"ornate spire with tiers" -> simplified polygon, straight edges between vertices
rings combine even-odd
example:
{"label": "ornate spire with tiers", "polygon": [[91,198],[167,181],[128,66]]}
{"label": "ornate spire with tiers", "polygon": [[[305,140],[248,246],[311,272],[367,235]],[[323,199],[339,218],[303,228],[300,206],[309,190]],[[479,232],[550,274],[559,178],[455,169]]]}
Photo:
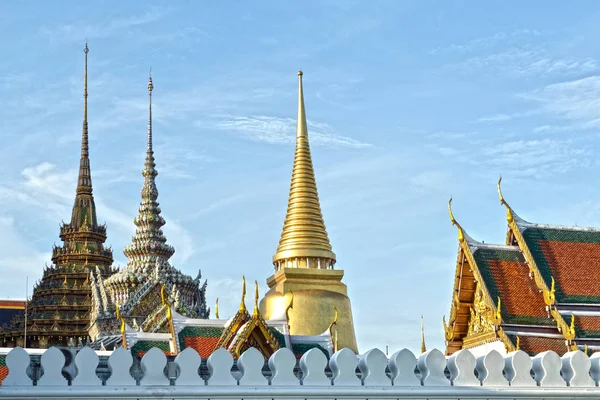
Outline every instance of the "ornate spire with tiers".
{"label": "ornate spire with tiers", "polygon": [[[44,348],[55,345],[66,345],[70,342],[78,342],[87,338],[92,302],[91,286],[88,278],[90,270],[97,270],[100,278],[105,278],[115,272],[111,266],[113,261],[112,250],[104,247],[106,236],[106,226],[98,224],[93,194],[90,168],[87,111],[87,65],[89,49],[86,42],[84,49],[85,56],[84,77],[84,102],[80,165],[75,199],[70,223],[62,223],[60,227],[60,237],[64,245],[53,247],[52,258],[53,266],[45,268],[40,282],[35,286],[32,298],[28,305],[27,346]],[[14,331],[0,334],[0,345],[23,345],[23,335],[18,331],[23,329],[23,322],[18,326],[14,327]]]}
{"label": "ornate spire with tiers", "polygon": [[303,72],[298,71],[298,110],[296,134],[296,147],[289,196],[287,212],[277,252],[273,257],[273,262],[277,270],[283,267],[316,268],[332,268],[336,261],[328,236],[321,211],[310,150],[304,101],[302,81]]}
{"label": "ornate spire with tiers", "polygon": [[340,347],[347,347],[357,352],[350,300],[347,296],[347,286],[341,282],[345,271],[338,269],[333,269],[336,259],[329,240],[321,211],[310,151],[303,92],[302,78],[303,74],[298,72],[298,117],[296,133],[296,148],[286,217],[277,251],[273,258],[275,273],[266,280],[270,289],[260,303],[260,311],[266,320],[276,319],[285,313],[285,294],[291,290],[294,295],[294,306],[288,310],[290,331],[291,335],[319,335],[326,331],[335,312],[339,311],[339,319],[337,323],[337,334]]}
{"label": "ornate spire with tiers", "polygon": [[163,329],[153,322],[163,306],[159,293],[166,284],[167,301],[175,306],[179,312],[187,316],[207,318],[209,311],[206,307],[205,298],[206,283],[200,287],[201,274],[195,280],[170,265],[169,260],[175,252],[174,248],[167,244],[167,240],[161,228],[165,223],[158,201],[158,192],[155,179],[158,174],[155,161],[153,147],[152,114],[152,95],[154,87],[151,74],[148,83],[149,102],[147,144],[144,168],[142,174],[144,181],[141,193],[141,200],[138,214],[135,218],[136,232],[130,245],[125,247],[124,253],[128,260],[127,264],[121,271],[107,279],[104,283],[112,301],[121,304],[121,313],[129,319],[135,318],[139,321],[145,321],[141,324],[143,328],[152,325],[154,329]]}
{"label": "ornate spire with tiers", "polygon": [[148,81],[149,103],[149,112],[146,156],[143,172],[144,182],[141,193],[141,200],[138,216],[133,220],[137,228],[131,244],[124,248],[124,253],[129,261],[125,269],[142,275],[155,274],[169,268],[168,261],[175,252],[174,248],[166,243],[167,240],[161,228],[165,223],[158,201],[158,192],[155,179],[158,174],[156,167],[153,149],[152,124],[152,92],[154,87],[151,74]]}

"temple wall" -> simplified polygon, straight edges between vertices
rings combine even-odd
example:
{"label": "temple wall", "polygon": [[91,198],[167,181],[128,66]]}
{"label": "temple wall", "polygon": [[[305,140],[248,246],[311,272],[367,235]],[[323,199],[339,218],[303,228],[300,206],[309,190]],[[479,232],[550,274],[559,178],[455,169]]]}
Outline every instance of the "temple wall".
{"label": "temple wall", "polygon": [[[334,354],[328,362],[320,351],[308,351],[298,362],[289,350],[281,349],[272,356],[265,367],[265,360],[256,349],[250,349],[241,356],[233,370],[234,360],[226,350],[220,349],[203,361],[193,349],[186,350],[170,361],[161,350],[154,348],[147,352],[138,364],[140,373],[135,378],[129,373],[134,360],[129,350],[121,349],[111,352],[96,352],[88,348],[81,349],[72,361],[57,347],[33,355],[18,347],[6,352],[5,362],[8,372],[0,387],[0,399],[18,400],[31,398],[74,399],[149,399],[153,398],[202,399],[338,399],[342,398],[363,399],[418,399],[441,398],[447,399],[542,398],[546,399],[571,398],[600,398],[600,352],[589,357],[580,351],[566,353],[562,358],[550,351],[531,357],[520,351],[503,356],[494,350],[476,358],[470,351],[462,350],[447,358],[438,349],[431,350],[416,357],[407,348],[388,357],[379,350],[375,349],[358,356],[348,349],[343,349]],[[98,374],[99,357],[108,357],[109,374]],[[32,362],[37,356],[44,373],[30,376]]]}

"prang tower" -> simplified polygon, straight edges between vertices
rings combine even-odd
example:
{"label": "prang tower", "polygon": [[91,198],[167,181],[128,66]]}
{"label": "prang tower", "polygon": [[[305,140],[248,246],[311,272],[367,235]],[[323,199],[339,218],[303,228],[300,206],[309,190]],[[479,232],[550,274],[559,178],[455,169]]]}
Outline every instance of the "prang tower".
{"label": "prang tower", "polygon": [[284,294],[291,291],[293,295],[293,307],[287,311],[291,335],[319,335],[326,331],[337,312],[337,347],[342,348],[346,347],[358,353],[357,349],[350,300],[347,295],[347,286],[341,282],[345,272],[340,269],[334,269],[336,258],[329,240],[321,211],[310,151],[303,94],[302,72],[299,72],[298,114],[296,133],[296,147],[287,212],[277,251],[273,258],[275,273],[267,279],[269,290],[260,303],[260,311],[267,320],[273,319],[285,312]]}
{"label": "prang tower", "polygon": [[86,42],[85,49],[83,126],[82,131],[81,153],[77,189],[70,222],[60,224],[60,238],[63,242],[62,246],[54,246],[52,253],[53,265],[44,269],[42,279],[35,285],[32,297],[28,303],[27,318],[27,343],[24,343],[25,330],[24,320],[13,321],[12,326],[0,333],[0,346],[12,347],[16,345],[24,347],[45,348],[53,346],[81,345],[88,339],[88,325],[90,321],[91,297],[91,286],[88,278],[90,270],[97,270],[99,276],[106,278],[116,271],[112,268],[113,258],[111,248],[103,247],[106,240],[106,225],[98,224],[93,194],[89,155],[87,109],[87,71],[88,49]]}

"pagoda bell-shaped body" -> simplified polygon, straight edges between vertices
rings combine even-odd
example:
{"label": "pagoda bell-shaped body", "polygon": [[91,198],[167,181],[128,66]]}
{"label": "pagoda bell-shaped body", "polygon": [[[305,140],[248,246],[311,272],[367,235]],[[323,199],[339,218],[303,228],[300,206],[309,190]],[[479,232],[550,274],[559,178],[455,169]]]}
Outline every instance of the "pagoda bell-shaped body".
{"label": "pagoda bell-shaped body", "polygon": [[284,295],[291,290],[293,294],[293,305],[287,312],[291,335],[320,335],[328,329],[337,309],[339,313],[337,325],[338,348],[348,348],[358,353],[355,336],[350,299],[348,298],[346,285],[341,282],[344,275],[344,270],[334,268],[336,257],[332,250],[321,211],[310,151],[303,94],[302,72],[299,72],[298,116],[296,134],[296,147],[287,212],[281,237],[277,251],[273,258],[275,273],[267,279],[269,290],[261,301],[259,310],[266,320],[279,319],[286,313]]}

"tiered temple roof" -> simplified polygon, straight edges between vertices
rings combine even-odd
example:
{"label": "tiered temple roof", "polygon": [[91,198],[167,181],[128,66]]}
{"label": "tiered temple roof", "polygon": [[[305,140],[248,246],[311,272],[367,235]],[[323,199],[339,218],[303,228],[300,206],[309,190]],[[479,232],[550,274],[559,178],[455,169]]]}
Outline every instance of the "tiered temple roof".
{"label": "tiered temple roof", "polygon": [[120,271],[104,281],[100,276],[91,277],[97,287],[94,291],[94,302],[97,306],[98,322],[91,333],[92,338],[113,333],[117,327],[115,307],[119,307],[119,313],[131,323],[135,320],[139,324],[143,331],[156,332],[166,329],[164,314],[166,309],[163,299],[166,293],[166,301],[174,306],[177,311],[188,317],[207,318],[209,313],[205,300],[206,282],[200,286],[200,273],[195,279],[183,273],[171,265],[169,261],[176,249],[167,244],[167,240],[161,228],[165,225],[158,202],[158,192],[156,184],[157,173],[153,147],[152,114],[152,94],[154,87],[151,75],[148,82],[149,100],[149,112],[146,156],[143,172],[144,181],[141,193],[141,200],[138,216],[133,220],[137,230],[131,244],[125,247],[124,253],[128,259],[127,265]]}
{"label": "tiered temple roof", "polygon": [[470,348],[476,351],[500,345],[504,350],[511,351],[518,348],[531,354],[549,350],[562,354],[572,349],[591,350],[600,350],[600,287],[594,284],[600,277],[600,228],[568,227],[530,223],[520,218],[503,198],[499,180],[498,187],[501,204],[506,207],[508,227],[505,245],[486,244],[473,240],[455,220],[450,207],[451,222],[457,226],[459,238],[459,253],[457,262],[452,304],[448,324],[444,322],[448,355],[462,348]]}

